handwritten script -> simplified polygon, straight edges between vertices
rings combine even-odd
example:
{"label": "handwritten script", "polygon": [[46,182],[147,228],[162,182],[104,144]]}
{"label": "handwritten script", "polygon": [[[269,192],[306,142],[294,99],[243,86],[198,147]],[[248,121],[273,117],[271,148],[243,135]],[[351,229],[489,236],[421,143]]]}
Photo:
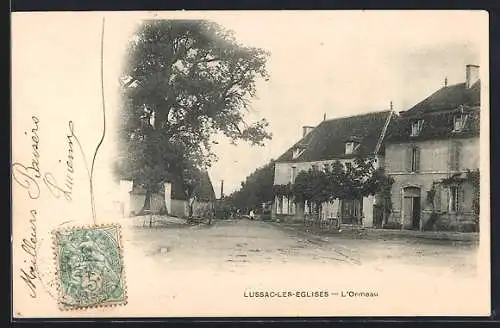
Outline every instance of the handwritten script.
{"label": "handwritten script", "polygon": [[[41,186],[45,186],[50,195],[58,199],[62,197],[65,201],[72,201],[74,181],[74,141],[76,137],[74,133],[74,124],[70,120],[68,124],[69,131],[66,137],[67,149],[67,155],[64,182],[61,186],[51,172],[42,173],[40,162],[41,157],[40,148],[40,139],[39,135],[40,119],[36,116],[32,116],[32,126],[30,135],[31,141],[31,159],[30,163],[26,165],[17,162],[12,164],[12,172],[14,181],[25,190],[30,200],[39,200],[42,190]],[[27,257],[23,262],[27,265],[20,269],[20,276],[27,287],[32,298],[37,298],[36,280],[39,276],[37,270],[37,223],[38,209],[32,208],[29,212],[29,235],[22,239],[21,248]]]}
{"label": "handwritten script", "polygon": [[36,246],[37,242],[36,227],[36,220],[37,210],[30,210],[31,217],[29,221],[30,221],[30,236],[22,240],[21,248],[28,256],[30,260],[25,260],[25,263],[28,262],[28,268],[20,268],[21,277],[30,291],[30,295],[32,298],[36,298],[36,286],[34,281],[38,277],[37,268],[37,250]]}

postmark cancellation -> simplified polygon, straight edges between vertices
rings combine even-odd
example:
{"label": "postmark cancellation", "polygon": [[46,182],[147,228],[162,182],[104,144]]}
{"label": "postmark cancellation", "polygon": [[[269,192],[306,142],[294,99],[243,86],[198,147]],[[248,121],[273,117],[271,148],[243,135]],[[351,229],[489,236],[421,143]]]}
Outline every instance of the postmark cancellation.
{"label": "postmark cancellation", "polygon": [[110,225],[98,225],[77,227],[54,230],[53,236],[57,282],[58,286],[58,305],[61,310],[71,310],[100,307],[123,305],[127,303],[125,276],[122,250],[121,227],[115,223]]}

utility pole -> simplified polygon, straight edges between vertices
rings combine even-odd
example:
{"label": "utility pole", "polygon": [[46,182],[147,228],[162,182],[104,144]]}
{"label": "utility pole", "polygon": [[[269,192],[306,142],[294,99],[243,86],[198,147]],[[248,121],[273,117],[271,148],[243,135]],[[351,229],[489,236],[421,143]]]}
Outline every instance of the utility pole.
{"label": "utility pole", "polygon": [[220,195],[220,199],[222,200],[224,196],[224,180],[221,180],[221,184]]}

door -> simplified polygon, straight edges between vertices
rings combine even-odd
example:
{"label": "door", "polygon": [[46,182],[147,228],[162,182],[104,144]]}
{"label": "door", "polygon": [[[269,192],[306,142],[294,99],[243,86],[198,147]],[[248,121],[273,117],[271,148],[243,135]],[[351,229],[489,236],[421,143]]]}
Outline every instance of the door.
{"label": "door", "polygon": [[417,230],[421,229],[420,228],[420,197],[412,197],[412,229]]}
{"label": "door", "polygon": [[383,209],[382,205],[376,204],[374,204],[373,207],[373,216],[374,226],[377,228],[382,228],[383,224],[383,215],[384,217]]}
{"label": "door", "polygon": [[404,197],[403,202],[403,228],[408,229],[409,225],[410,227],[412,222],[413,204],[413,198],[411,197]]}
{"label": "door", "polygon": [[420,202],[420,188],[411,186],[403,189],[403,194],[404,194],[402,207],[403,215],[403,228],[410,229],[419,229],[420,225],[420,209],[421,211]]}
{"label": "door", "polygon": [[342,217],[341,222],[344,224],[359,224],[360,210],[361,202],[358,200],[349,200],[345,199],[341,201],[341,213]]}

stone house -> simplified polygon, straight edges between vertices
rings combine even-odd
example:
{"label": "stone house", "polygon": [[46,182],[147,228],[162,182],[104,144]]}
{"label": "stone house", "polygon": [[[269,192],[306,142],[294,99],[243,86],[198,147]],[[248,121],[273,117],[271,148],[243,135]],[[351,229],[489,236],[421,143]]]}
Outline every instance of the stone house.
{"label": "stone house", "polygon": [[[172,181],[163,184],[163,188],[159,188],[159,191],[152,194],[148,206],[150,211],[155,214],[166,214],[177,217],[187,217],[189,214],[189,199],[187,199],[183,182],[179,179],[172,179]],[[213,209],[215,198],[215,194],[211,180],[207,171],[197,171],[199,182],[199,186],[195,189],[194,194],[193,213],[194,216],[202,216]],[[122,210],[123,215],[127,217],[138,213],[144,207],[146,196],[146,190],[140,186],[130,181],[122,180],[120,182]]]}
{"label": "stone house", "polygon": [[479,144],[480,96],[479,66],[466,65],[466,82],[454,85],[446,85],[407,111],[401,113],[388,130],[385,149],[385,172],[396,180],[392,187],[392,212],[388,224],[405,229],[427,230],[438,226],[471,224],[474,220],[474,200],[477,195],[478,190],[470,180],[470,172],[479,169]]}
{"label": "stone house", "polygon": [[[312,168],[323,168],[325,164],[329,165],[338,160],[342,163],[353,161],[356,156],[375,159],[375,167],[383,166],[384,158],[384,139],[386,131],[394,116],[392,110],[387,110],[340,118],[325,120],[315,127],[305,126],[301,139],[276,160],[275,165],[274,186],[292,184],[299,172],[308,170]],[[317,213],[321,219],[337,218],[341,224],[361,224],[367,227],[373,226],[374,206],[376,200],[374,196],[370,196],[355,200],[336,200],[321,205],[321,213]],[[312,208],[307,202],[299,203],[286,196],[276,196],[272,208],[272,218],[282,220],[302,220],[304,215],[311,214]]]}

